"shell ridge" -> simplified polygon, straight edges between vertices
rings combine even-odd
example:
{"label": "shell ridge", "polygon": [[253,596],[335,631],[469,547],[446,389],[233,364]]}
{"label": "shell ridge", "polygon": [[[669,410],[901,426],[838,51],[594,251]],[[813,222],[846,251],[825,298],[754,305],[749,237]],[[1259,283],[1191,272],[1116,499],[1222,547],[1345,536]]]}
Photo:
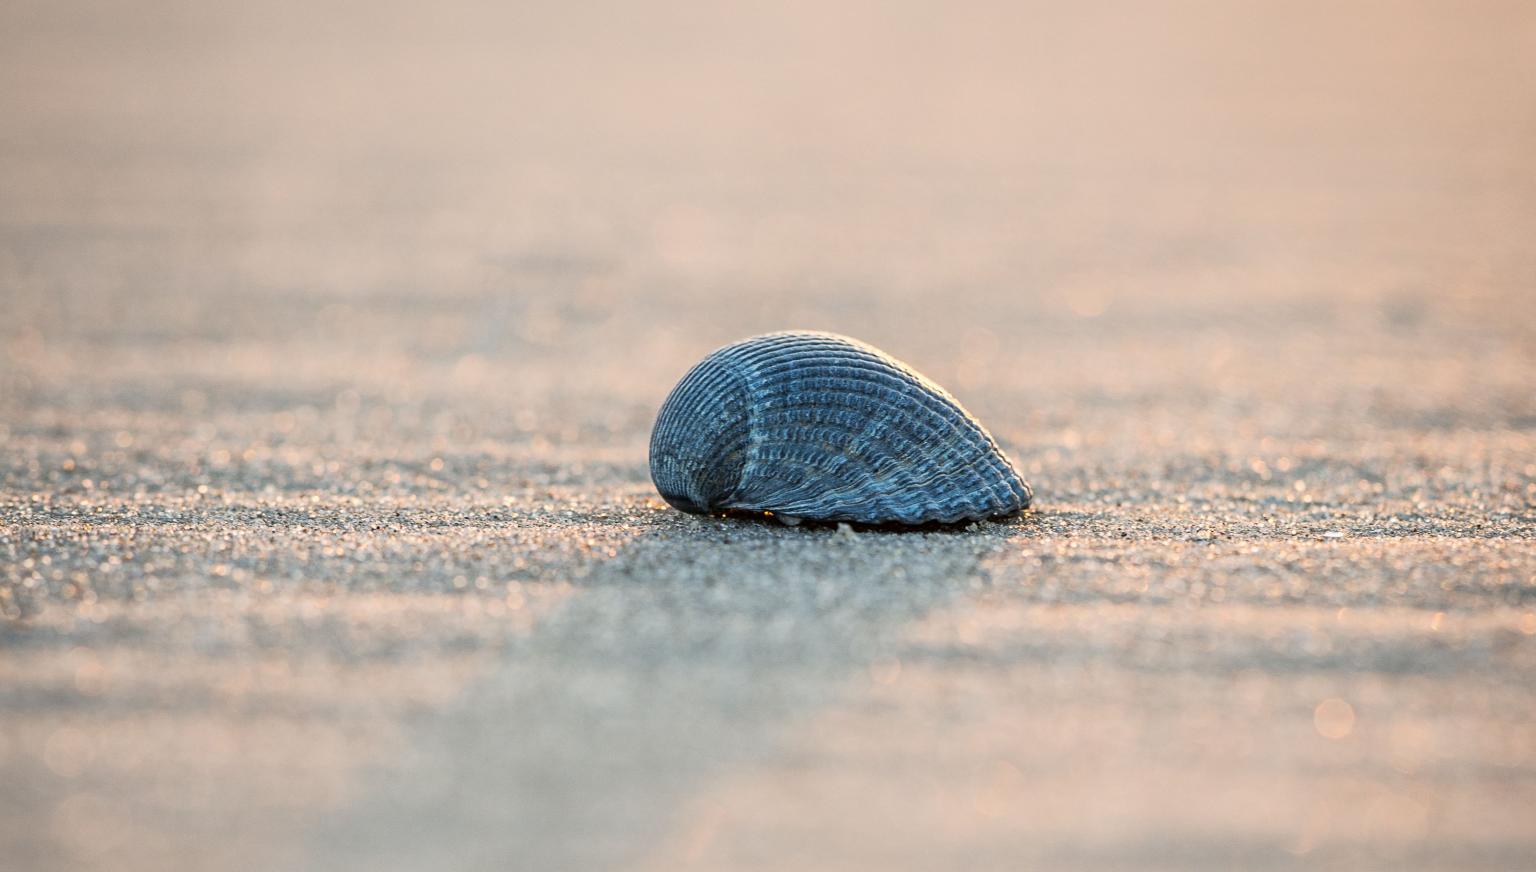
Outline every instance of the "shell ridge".
{"label": "shell ridge", "polygon": [[709,511],[726,492],[734,490],[745,464],[741,449],[750,436],[744,410],[751,405],[741,389],[739,375],[719,353],[709,355],[685,375],[663,403],[652,436],[650,448],[652,480],[666,501],[686,510]]}
{"label": "shell ridge", "polygon": [[[822,363],[815,373],[796,372],[797,361],[778,359],[758,367],[753,380],[760,382],[767,376],[793,372],[764,397],[764,406],[772,406],[772,401],[799,395],[806,383],[833,385],[845,390],[863,387],[865,391],[885,394],[889,409],[900,415],[873,415],[860,433],[849,433],[843,440],[852,455],[861,455],[858,446],[873,432],[884,434],[897,429],[913,443],[925,445],[955,434],[968,450],[938,454],[941,462],[924,471],[880,469],[880,464],[860,464],[873,473],[866,482],[848,481],[841,487],[829,487],[820,497],[781,501],[781,511],[810,510],[823,503],[837,503],[862,485],[875,488],[878,496],[883,484],[894,492],[903,489],[941,491],[933,494],[942,512],[944,504],[955,504],[967,509],[999,506],[1008,509],[1016,500],[1007,499],[986,481],[986,476],[966,475],[968,465],[987,460],[995,473],[1005,477],[1012,469],[996,469],[997,449],[982,429],[973,425],[958,402],[922,376],[879,359],[870,360],[867,352],[857,356],[836,354],[832,363]],[[915,392],[929,416],[913,415],[900,403],[913,397],[888,383],[922,388]],[[850,377],[856,374],[866,374],[880,381],[862,385]],[[754,433],[754,443],[760,446],[765,442],[761,419]],[[763,474],[756,463],[744,474],[744,481]],[[945,434],[932,424],[936,420],[957,433]],[[825,405],[828,395],[818,395],[816,399]],[[792,412],[780,416],[792,420],[798,416]],[[811,413],[809,420],[822,420]]]}

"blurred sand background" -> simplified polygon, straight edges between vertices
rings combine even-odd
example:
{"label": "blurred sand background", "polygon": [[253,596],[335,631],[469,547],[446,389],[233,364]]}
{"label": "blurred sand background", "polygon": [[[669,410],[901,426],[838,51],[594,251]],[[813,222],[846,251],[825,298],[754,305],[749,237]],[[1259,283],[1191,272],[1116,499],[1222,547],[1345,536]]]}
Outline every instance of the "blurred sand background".
{"label": "blurred sand background", "polygon": [[[206,3],[0,2],[0,865],[9,870],[518,869],[536,870],[1529,869],[1536,863],[1536,5],[1524,2],[722,3]],[[1039,512],[1022,522],[955,532],[854,534],[691,519],[663,507],[648,483],[644,449],[654,409],[689,365],[724,341],[791,326],[848,332],[902,357],[962,397],[1035,484]]]}

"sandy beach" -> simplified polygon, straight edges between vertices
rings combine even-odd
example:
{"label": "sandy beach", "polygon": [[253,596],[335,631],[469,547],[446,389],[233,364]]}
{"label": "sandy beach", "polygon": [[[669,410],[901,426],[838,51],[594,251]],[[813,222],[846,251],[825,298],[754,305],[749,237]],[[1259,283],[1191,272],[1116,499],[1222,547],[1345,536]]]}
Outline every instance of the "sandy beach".
{"label": "sandy beach", "polygon": [[[1536,56],[1536,10],[1524,3],[807,4],[480,5],[51,3],[0,6],[0,867],[17,872],[219,870],[1518,870],[1536,867]],[[665,506],[649,483],[645,447],[656,408],[688,366],[727,341],[786,327],[840,331],[880,346],[944,385],[984,422],[1035,488],[1036,510],[1016,521],[911,533],[796,527],[687,516]]]}

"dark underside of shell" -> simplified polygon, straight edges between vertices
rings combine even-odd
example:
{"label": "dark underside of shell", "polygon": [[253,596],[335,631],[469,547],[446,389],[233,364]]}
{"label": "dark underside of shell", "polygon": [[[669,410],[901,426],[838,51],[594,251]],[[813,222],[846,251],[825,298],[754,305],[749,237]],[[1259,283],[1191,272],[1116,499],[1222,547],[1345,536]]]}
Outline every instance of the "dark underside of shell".
{"label": "dark underside of shell", "polygon": [[800,332],[763,335],[716,350],[690,371],[670,394],[657,417],[650,445],[650,473],[659,492],[671,505],[688,512],[770,512],[787,518],[879,524],[950,523],[1016,514],[1030,505],[1031,490],[983,427],[948,394],[904,364],[870,346],[834,334]]}

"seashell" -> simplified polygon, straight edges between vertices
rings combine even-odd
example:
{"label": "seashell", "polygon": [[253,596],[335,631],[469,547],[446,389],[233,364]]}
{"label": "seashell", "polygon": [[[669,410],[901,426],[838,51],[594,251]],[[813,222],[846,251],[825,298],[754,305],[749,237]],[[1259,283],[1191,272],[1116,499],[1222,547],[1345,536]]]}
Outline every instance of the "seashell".
{"label": "seashell", "polygon": [[1015,514],[1029,507],[1033,492],[990,435],[950,394],[900,361],[871,346],[845,336],[818,332],[781,332],[751,338],[717,349],[687,373],[664,401],[652,433],[649,458],[652,480],[665,501],[680,510],[699,514],[732,511],[769,512],[790,524],[803,519],[880,524],[949,523]]}

